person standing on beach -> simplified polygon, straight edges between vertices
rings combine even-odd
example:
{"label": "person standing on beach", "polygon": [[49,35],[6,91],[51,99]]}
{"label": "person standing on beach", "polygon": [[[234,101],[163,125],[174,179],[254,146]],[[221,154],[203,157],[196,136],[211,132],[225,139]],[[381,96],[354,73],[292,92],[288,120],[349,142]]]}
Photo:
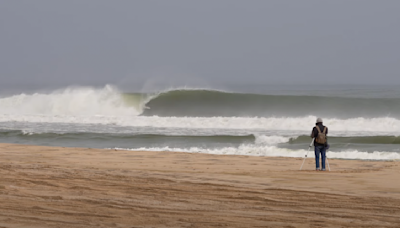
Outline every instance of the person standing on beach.
{"label": "person standing on beach", "polygon": [[322,167],[321,171],[325,171],[326,150],[327,144],[327,139],[328,129],[327,127],[323,125],[323,122],[321,118],[317,118],[316,125],[312,130],[311,137],[312,138],[314,138],[315,158],[316,166],[316,170],[319,171],[320,169],[320,165],[319,161],[320,155],[321,153],[321,159]]}

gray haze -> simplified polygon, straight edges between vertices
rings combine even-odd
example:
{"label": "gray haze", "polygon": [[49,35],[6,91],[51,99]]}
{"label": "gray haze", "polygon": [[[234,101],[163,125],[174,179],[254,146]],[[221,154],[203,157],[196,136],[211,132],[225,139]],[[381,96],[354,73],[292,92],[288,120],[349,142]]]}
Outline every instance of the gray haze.
{"label": "gray haze", "polygon": [[315,1],[219,0],[188,1],[184,0],[133,1],[127,0],[67,0],[63,1],[49,0],[1,0],[0,5],[0,89],[57,87],[69,85],[99,85],[110,83],[128,90],[135,90],[163,83],[204,86],[225,85],[316,84],[400,84],[400,1],[396,0],[349,0]]}

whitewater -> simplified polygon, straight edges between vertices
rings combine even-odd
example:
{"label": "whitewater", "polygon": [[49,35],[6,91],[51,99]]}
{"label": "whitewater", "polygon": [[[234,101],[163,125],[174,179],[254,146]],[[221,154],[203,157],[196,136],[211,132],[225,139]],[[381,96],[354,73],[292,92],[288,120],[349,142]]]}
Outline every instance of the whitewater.
{"label": "whitewater", "polygon": [[[330,92],[330,96],[307,95],[305,90],[299,95],[289,95],[238,93],[230,91],[192,88],[179,88],[143,93],[128,93],[119,91],[115,86],[107,85],[103,88],[85,87],[70,87],[49,92],[24,93],[0,97],[0,142],[34,144],[56,146],[74,146],[123,149],[130,150],[173,151],[200,153],[265,156],[303,157],[309,145],[308,137],[317,117],[322,116],[332,138],[331,149],[327,156],[332,158],[379,160],[400,159],[400,152],[397,147],[400,128],[400,99],[396,97],[373,97],[366,93],[359,96],[346,97]],[[322,105],[322,111],[313,110]]]}

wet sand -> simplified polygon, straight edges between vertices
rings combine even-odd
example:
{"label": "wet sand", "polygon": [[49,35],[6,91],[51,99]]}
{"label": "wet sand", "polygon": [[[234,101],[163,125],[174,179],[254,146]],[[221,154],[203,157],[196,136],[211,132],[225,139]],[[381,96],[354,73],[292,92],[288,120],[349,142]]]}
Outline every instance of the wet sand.
{"label": "wet sand", "polygon": [[329,160],[332,172],[319,172],[314,170],[314,159],[308,158],[302,171],[298,171],[303,158],[261,157],[161,152],[142,152],[73,148],[63,148],[4,144],[0,144],[0,227],[86,227],[298,227],[400,227],[400,170],[399,161],[381,161]]}

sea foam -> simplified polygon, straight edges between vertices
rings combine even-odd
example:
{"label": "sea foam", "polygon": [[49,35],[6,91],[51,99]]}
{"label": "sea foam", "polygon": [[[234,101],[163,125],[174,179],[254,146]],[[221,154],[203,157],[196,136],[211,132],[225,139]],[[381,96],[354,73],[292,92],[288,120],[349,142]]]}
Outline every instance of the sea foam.
{"label": "sea foam", "polygon": [[[246,145],[245,145],[242,145],[238,147],[228,147],[217,149],[211,149],[195,147],[185,148],[155,147],[129,148],[114,148],[119,150],[142,151],[160,151],[177,152],[200,153],[222,155],[235,155],[258,156],[265,156],[288,157],[303,157],[307,154],[309,158],[314,158],[314,154],[311,150],[307,153],[307,150],[292,150],[283,148],[279,148],[275,146]],[[331,152],[327,151],[327,158],[344,159],[372,160],[396,160],[400,159],[400,153],[392,152],[375,151],[370,153],[356,150],[351,151]]]}
{"label": "sea foam", "polygon": [[140,114],[140,110],[138,110],[134,107],[127,106],[124,102],[119,91],[113,86],[108,85],[100,89],[89,87],[71,87],[64,89],[54,91],[50,93],[21,94],[2,98],[0,100],[0,115],[13,115],[28,121],[32,115],[46,116],[50,119],[54,117],[61,116],[77,117],[78,116],[94,116],[98,115],[103,116],[130,116]]}
{"label": "sea foam", "polygon": [[[273,118],[251,117],[212,117],[208,118],[202,117],[164,117],[152,116],[148,117],[144,116],[108,116],[104,115],[84,116],[58,115],[4,114],[0,114],[0,122],[18,122],[41,123],[89,124],[115,125],[119,126],[136,127],[173,128],[198,129],[222,129],[239,130],[244,129],[248,130],[291,131],[303,134],[309,134],[314,124],[315,116],[292,118],[279,117]],[[325,119],[323,123],[329,127],[329,135],[348,136],[391,135],[397,135],[400,130],[400,120],[387,117],[375,118],[370,119],[366,118],[338,119]]]}

